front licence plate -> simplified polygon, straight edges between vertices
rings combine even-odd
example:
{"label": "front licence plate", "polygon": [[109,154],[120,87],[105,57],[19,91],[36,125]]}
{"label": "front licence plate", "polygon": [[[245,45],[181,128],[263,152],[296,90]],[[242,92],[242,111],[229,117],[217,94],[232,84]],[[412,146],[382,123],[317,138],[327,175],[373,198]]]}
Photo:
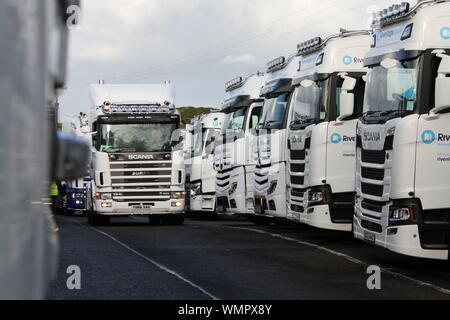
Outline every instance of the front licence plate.
{"label": "front licence plate", "polygon": [[133,209],[152,209],[152,206],[133,206]]}
{"label": "front licence plate", "polygon": [[376,235],[374,233],[368,232],[364,232],[364,237],[365,241],[375,244],[376,242]]}

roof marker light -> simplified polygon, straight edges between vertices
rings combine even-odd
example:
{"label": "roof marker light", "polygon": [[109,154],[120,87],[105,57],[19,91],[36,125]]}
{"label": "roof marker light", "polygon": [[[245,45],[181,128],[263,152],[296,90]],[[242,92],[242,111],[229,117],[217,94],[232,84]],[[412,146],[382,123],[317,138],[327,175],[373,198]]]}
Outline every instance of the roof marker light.
{"label": "roof marker light", "polygon": [[232,80],[231,80],[225,84],[225,87],[227,91],[235,87],[243,82],[243,78],[242,77],[238,77]]}
{"label": "roof marker light", "polygon": [[276,68],[281,66],[285,63],[286,59],[284,56],[281,56],[281,57],[274,59],[267,63],[268,72],[272,71]]}
{"label": "roof marker light", "polygon": [[301,43],[297,45],[298,53],[299,54],[305,54],[312,51],[317,49],[321,46],[322,42],[322,39],[319,37],[317,37]]}
{"label": "roof marker light", "polygon": [[407,2],[401,2],[403,3],[393,5],[378,12],[373,14],[373,18],[372,27],[382,27],[394,23],[399,20],[407,16],[410,10],[410,4]]}

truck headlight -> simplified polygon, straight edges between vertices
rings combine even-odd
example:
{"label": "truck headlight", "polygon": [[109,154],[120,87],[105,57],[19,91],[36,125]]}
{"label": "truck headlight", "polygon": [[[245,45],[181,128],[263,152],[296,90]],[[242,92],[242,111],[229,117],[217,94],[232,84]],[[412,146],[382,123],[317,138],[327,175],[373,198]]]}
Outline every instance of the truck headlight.
{"label": "truck headlight", "polygon": [[309,193],[309,201],[312,202],[322,202],[324,199],[323,193],[321,192],[314,191]]}
{"label": "truck headlight", "polygon": [[268,190],[268,194],[272,194],[276,191],[277,185],[277,181],[273,181],[273,183],[272,181]]}
{"label": "truck headlight", "polygon": [[98,200],[111,200],[112,198],[112,194],[110,193],[96,193],[95,195],[95,199]]}
{"label": "truck headlight", "polygon": [[327,204],[331,201],[331,190],[324,186],[319,188],[317,187],[310,190],[309,189],[308,195],[308,199],[309,205],[314,206],[318,205]]}
{"label": "truck headlight", "polygon": [[414,216],[413,213],[413,208],[411,207],[406,207],[404,208],[396,208],[390,213],[390,217],[389,219],[391,222],[412,221]]}
{"label": "truck headlight", "polygon": [[238,183],[236,182],[234,183],[233,183],[229,191],[229,195],[231,195],[235,193],[237,189],[238,185]]}
{"label": "truck headlight", "polygon": [[102,202],[101,205],[102,208],[111,208],[112,206],[112,204],[107,202]]}
{"label": "truck headlight", "polygon": [[186,192],[171,192],[171,199],[175,199],[176,200],[181,199],[185,199],[186,197]]}

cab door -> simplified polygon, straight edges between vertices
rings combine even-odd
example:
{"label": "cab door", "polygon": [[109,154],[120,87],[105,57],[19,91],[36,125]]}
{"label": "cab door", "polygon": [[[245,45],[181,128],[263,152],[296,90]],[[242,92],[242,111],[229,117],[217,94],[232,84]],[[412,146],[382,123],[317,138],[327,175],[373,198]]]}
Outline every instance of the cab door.
{"label": "cab door", "polygon": [[444,208],[450,208],[450,113],[444,113],[432,117],[428,115],[422,115],[419,119],[417,135],[416,172],[415,188],[416,197],[420,199],[424,210]]}
{"label": "cab door", "polygon": [[333,193],[338,193],[355,192],[356,153],[356,131],[357,119],[352,120],[337,122],[331,122],[328,127],[327,142],[327,155],[326,159],[327,171],[327,182],[332,188]]}

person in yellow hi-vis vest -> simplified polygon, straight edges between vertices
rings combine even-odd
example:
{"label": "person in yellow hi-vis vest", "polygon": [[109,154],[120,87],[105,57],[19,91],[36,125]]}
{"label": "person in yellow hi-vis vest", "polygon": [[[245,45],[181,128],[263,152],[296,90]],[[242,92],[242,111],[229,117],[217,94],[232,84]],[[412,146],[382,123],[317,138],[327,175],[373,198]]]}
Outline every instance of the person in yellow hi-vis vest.
{"label": "person in yellow hi-vis vest", "polygon": [[59,195],[59,191],[58,186],[56,183],[52,183],[50,187],[51,206],[53,213],[56,213],[56,202]]}

